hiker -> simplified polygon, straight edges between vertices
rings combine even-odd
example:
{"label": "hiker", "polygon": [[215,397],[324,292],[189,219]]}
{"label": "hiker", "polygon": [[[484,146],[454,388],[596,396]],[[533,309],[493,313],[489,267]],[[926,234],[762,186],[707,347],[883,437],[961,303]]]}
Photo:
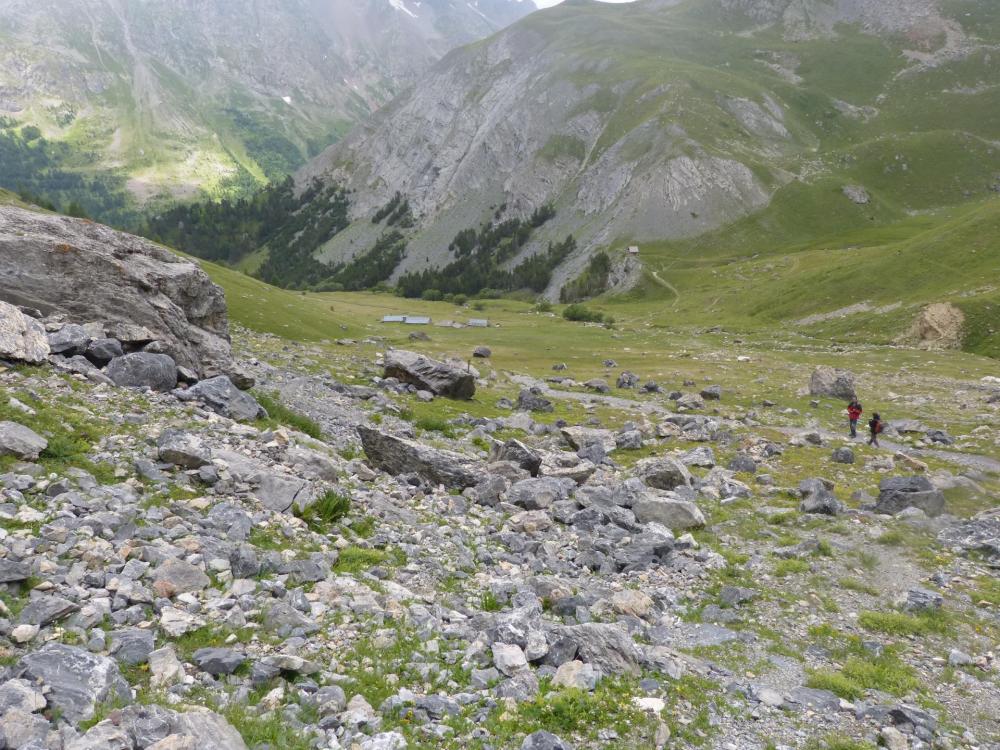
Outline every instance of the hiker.
{"label": "hiker", "polygon": [[847,408],[850,426],[850,438],[857,438],[857,424],[863,412],[863,407],[856,398],[852,399]]}
{"label": "hiker", "polygon": [[878,435],[884,431],[884,422],[882,421],[879,413],[875,413],[868,424],[870,431],[870,437],[868,444],[879,448]]}

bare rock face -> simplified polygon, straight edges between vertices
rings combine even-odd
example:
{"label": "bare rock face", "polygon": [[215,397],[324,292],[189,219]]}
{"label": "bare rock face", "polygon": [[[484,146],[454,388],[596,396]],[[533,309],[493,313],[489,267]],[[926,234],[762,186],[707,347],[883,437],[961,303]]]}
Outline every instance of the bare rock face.
{"label": "bare rock face", "polygon": [[5,302],[39,309],[46,314],[61,313],[72,321],[103,324],[106,330],[145,329],[180,366],[191,369],[203,377],[220,374],[230,366],[231,358],[225,295],[196,264],[181,259],[154,243],[87,221],[29,211],[14,207],[0,207],[0,296]]}
{"label": "bare rock face", "polygon": [[965,316],[961,309],[950,303],[934,303],[923,308],[906,333],[899,337],[899,343],[916,344],[922,348],[935,349],[956,349],[961,347]]}
{"label": "bare rock face", "polygon": [[403,350],[393,350],[386,354],[384,369],[386,377],[393,377],[439,396],[443,396],[458,399],[471,399],[475,392],[475,377],[473,373],[445,363],[434,360],[414,352]]}

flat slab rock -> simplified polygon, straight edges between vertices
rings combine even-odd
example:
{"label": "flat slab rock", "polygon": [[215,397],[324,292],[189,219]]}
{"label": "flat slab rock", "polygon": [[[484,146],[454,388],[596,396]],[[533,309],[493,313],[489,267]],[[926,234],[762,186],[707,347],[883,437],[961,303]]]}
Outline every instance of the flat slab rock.
{"label": "flat slab rock", "polygon": [[471,399],[475,392],[475,374],[469,369],[464,370],[444,362],[438,361],[412,351],[402,350],[391,350],[385,355],[384,368],[385,377],[392,377],[437,395],[457,399]]}
{"label": "flat slab rock", "polygon": [[97,704],[111,700],[129,704],[132,700],[129,686],[120,673],[117,664],[110,658],[91,653],[85,649],[58,643],[48,643],[40,649],[25,655],[17,664],[14,671],[17,675],[39,683],[48,688],[47,698],[49,703],[60,710],[67,720],[75,723],[92,719]]}
{"label": "flat slab rock", "polygon": [[483,472],[474,468],[471,460],[460,454],[436,449],[415,441],[392,435],[370,427],[359,426],[357,430],[366,454],[374,466],[394,476],[410,473],[415,473],[432,482],[441,484],[449,488],[465,489],[479,483]]}

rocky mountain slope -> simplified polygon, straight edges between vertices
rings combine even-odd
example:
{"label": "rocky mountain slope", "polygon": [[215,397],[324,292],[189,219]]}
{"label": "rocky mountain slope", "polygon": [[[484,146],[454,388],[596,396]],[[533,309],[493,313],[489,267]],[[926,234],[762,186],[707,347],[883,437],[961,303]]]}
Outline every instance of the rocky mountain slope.
{"label": "rocky mountain slope", "polygon": [[[490,329],[441,329],[432,339],[354,320],[364,338],[304,343],[234,326],[233,354],[268,411],[234,409],[253,397],[209,380],[175,391],[148,380],[110,380],[93,362],[110,344],[94,335],[95,308],[72,318],[16,308],[0,305],[0,478],[0,725],[8,748],[63,750],[425,749],[701,748],[754,750],[997,749],[1000,745],[1000,584],[998,385],[986,362],[952,352],[930,361],[893,348],[859,348],[843,353],[789,337],[776,346],[717,333],[680,340],[681,333],[586,328],[538,315]],[[842,400],[855,393],[890,417],[878,448],[845,437]],[[267,326],[306,296],[262,288],[232,293],[235,308],[264,312]],[[109,234],[124,270],[160,261],[150,249]],[[314,322],[325,336],[333,312],[327,298],[314,318],[295,312],[296,333]],[[60,226],[40,220],[34,232],[61,239]],[[45,256],[38,236],[23,244],[25,254]],[[853,362],[856,375],[816,361]],[[525,346],[526,330],[548,345]],[[138,273],[122,281],[144,290]],[[404,341],[421,352],[391,351]]]}
{"label": "rocky mountain slope", "polygon": [[554,279],[550,295],[577,272],[597,247],[619,252],[623,244],[671,241],[701,236],[752,215],[771,231],[760,246],[786,241],[786,218],[809,215],[813,234],[898,221],[914,212],[988,195],[995,184],[996,114],[998,19],[995,4],[984,2],[945,3],[934,0],[805,2],[714,0],[682,3],[642,0],[633,4],[569,3],[531,16],[485,42],[452,52],[418,84],[301,171],[303,185],[316,176],[351,188],[356,225],[316,250],[320,258],[336,264],[368,247],[383,229],[370,218],[398,192],[405,196],[416,217],[406,256],[393,274],[447,263],[453,256],[448,246],[459,231],[499,217],[525,216],[544,203],[554,203],[558,214],[522,253],[527,256],[572,231],[581,249]]}
{"label": "rocky mountain slope", "polygon": [[[290,171],[368,115],[453,47],[487,36],[535,8],[531,0],[481,0],[471,3],[448,0],[288,0],[132,3],[119,0],[4,0],[0,5],[0,113],[22,125],[38,126],[44,138],[73,147],[61,166],[111,172],[122,177],[131,196],[142,201],[161,195],[190,199],[201,191],[214,195]],[[38,176],[8,188],[29,187],[44,195],[46,183]]]}

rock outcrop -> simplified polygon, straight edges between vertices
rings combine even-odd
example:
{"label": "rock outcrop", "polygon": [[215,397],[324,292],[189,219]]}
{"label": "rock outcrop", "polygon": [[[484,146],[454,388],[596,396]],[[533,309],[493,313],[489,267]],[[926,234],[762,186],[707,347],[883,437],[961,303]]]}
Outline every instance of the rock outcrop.
{"label": "rock outcrop", "polygon": [[11,206],[0,206],[0,301],[35,308],[47,315],[60,314],[77,324],[96,323],[107,336],[141,347],[155,341],[180,365],[204,377],[223,373],[232,365],[225,294],[197,265],[177,256],[157,244],[89,221],[31,211]]}

